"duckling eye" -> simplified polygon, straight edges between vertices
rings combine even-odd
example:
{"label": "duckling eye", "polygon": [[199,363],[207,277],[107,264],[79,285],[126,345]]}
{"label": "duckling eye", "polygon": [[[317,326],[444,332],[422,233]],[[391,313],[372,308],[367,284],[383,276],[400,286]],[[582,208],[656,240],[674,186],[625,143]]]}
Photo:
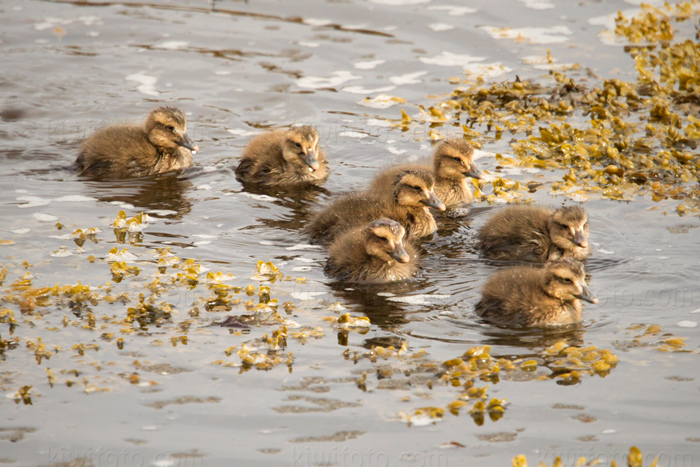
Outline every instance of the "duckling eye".
{"label": "duckling eye", "polygon": [[175,127],[173,126],[167,126],[167,129],[172,132],[175,132]]}
{"label": "duckling eye", "polygon": [[296,142],[294,144],[296,145],[294,146],[300,149],[302,148],[302,145],[300,143]]}
{"label": "duckling eye", "polygon": [[566,284],[568,284],[572,283],[572,280],[568,278],[561,278],[561,281]]}

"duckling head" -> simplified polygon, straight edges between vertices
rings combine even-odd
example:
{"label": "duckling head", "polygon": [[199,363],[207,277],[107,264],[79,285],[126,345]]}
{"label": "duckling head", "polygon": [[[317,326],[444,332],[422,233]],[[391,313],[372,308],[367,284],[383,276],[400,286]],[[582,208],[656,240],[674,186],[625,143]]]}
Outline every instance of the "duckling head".
{"label": "duckling head", "polygon": [[429,170],[425,169],[409,169],[399,173],[394,182],[394,195],[396,200],[399,205],[410,207],[420,207],[418,206],[431,207],[443,211],[446,209],[445,204],[435,195],[434,190],[435,180]]}
{"label": "duckling head", "polygon": [[474,150],[470,143],[463,139],[449,139],[439,144],[437,147],[433,157],[434,171],[437,176],[444,179],[461,180],[470,177],[477,179],[481,178],[481,174],[473,160]]}
{"label": "duckling head", "polygon": [[568,250],[574,250],[578,248],[588,248],[589,244],[588,240],[589,236],[589,232],[588,217],[586,211],[581,206],[572,206],[568,207],[562,207],[555,212],[549,222],[550,235],[553,243],[559,247]]}
{"label": "duckling head", "polygon": [[585,280],[585,273],[583,264],[577,261],[569,259],[551,261],[545,265],[544,275],[545,279],[544,289],[547,294],[567,302],[571,302],[577,299],[583,300],[594,304],[598,303],[598,299],[590,292]]}
{"label": "duckling head", "polygon": [[282,145],[283,157],[286,162],[296,165],[306,166],[309,172],[314,172],[320,168],[317,152],[319,136],[316,130],[310,126],[301,126],[292,128],[285,133],[285,137]]}
{"label": "duckling head", "polygon": [[410,256],[407,252],[404,245],[405,230],[403,226],[394,220],[386,219],[380,219],[372,222],[364,229],[365,241],[365,251],[370,255],[388,263],[395,261],[402,263],[406,263],[410,261]]}
{"label": "duckling head", "polygon": [[145,128],[148,135],[148,139],[154,146],[171,150],[175,150],[181,146],[191,150],[194,155],[199,151],[199,148],[188,135],[186,129],[186,119],[183,113],[178,109],[170,107],[160,107],[153,110],[147,118]]}

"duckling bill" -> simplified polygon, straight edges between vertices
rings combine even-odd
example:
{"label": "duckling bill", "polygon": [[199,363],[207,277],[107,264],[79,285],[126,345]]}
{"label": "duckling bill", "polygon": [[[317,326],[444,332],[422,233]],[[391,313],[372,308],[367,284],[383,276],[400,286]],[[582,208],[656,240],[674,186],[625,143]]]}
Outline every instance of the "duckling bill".
{"label": "duckling bill", "polygon": [[352,229],[343,234],[332,243],[329,248],[329,258],[325,268],[327,274],[343,281],[359,283],[384,283],[408,279],[414,274],[417,268],[416,262],[417,252],[411,241],[406,241],[406,231],[398,222],[388,219],[378,219],[365,226]]}
{"label": "duckling bill", "polygon": [[582,319],[582,300],[594,304],[598,301],[589,290],[585,280],[585,272],[582,263],[568,258],[549,262],[542,268],[531,266],[517,266],[504,269],[493,275],[483,287],[481,300],[476,306],[475,312],[484,319],[496,325],[544,328],[579,323]]}
{"label": "duckling bill", "polygon": [[187,122],[185,116],[180,110],[170,107],[159,107],[150,112],[143,126],[129,125],[114,125],[99,130],[85,141],[81,146],[75,163],[80,174],[98,178],[118,178],[139,177],[181,170],[193,165],[192,155],[199,151],[199,147],[195,144],[186,131]]}
{"label": "duckling bill", "polygon": [[317,131],[311,126],[302,126],[284,130],[271,131],[254,137],[245,149],[235,172],[237,179],[243,183],[249,183],[264,186],[287,186],[305,184],[312,184],[319,185],[325,181],[330,173],[324,150],[318,146],[319,136]]}
{"label": "duckling bill", "polygon": [[484,256],[495,259],[533,261],[542,262],[562,258],[571,258],[582,260],[590,256],[588,215],[581,206],[563,207],[556,210],[537,206],[517,205],[500,210],[495,214],[478,231],[479,247]]}

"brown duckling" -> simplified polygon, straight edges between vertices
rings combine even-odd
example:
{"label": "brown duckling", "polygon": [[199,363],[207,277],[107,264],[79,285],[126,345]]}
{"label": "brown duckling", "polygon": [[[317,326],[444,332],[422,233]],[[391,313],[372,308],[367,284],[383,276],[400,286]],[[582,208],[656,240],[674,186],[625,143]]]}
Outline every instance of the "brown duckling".
{"label": "brown duckling", "polygon": [[479,247],[486,257],[497,259],[522,260],[543,262],[561,258],[573,258],[581,261],[590,255],[588,217],[586,211],[580,206],[565,207],[555,210],[543,207],[523,205],[515,205],[501,210],[492,216],[478,231]]}
{"label": "brown duckling", "polygon": [[412,276],[417,269],[416,262],[417,255],[416,250],[410,241],[405,241],[406,231],[398,222],[384,218],[370,222],[367,226],[354,228],[339,236],[329,247],[329,258],[325,268],[327,274],[343,281],[359,283],[383,283],[403,280]]}
{"label": "brown duckling", "polygon": [[473,160],[474,150],[470,143],[463,139],[454,138],[444,141],[438,145],[433,156],[433,171],[435,178],[435,193],[445,205],[448,210],[473,201],[472,192],[469,185],[469,177],[477,179],[482,177]]}
{"label": "brown duckling", "polygon": [[517,266],[504,269],[493,275],[483,287],[481,300],[476,306],[476,313],[481,317],[497,325],[510,326],[548,327],[578,323],[582,320],[582,300],[596,304],[597,300],[591,293],[586,285],[583,263],[570,259],[561,259],[549,262],[542,268],[530,266]]}
{"label": "brown duckling", "polygon": [[80,174],[101,178],[114,178],[139,177],[184,169],[192,166],[193,161],[192,157],[199,149],[186,132],[186,117],[180,110],[170,107],[159,107],[150,112],[143,126],[129,125],[114,125],[99,130],[81,144],[79,155],[75,161]]}
{"label": "brown duckling", "polygon": [[237,179],[243,183],[247,183],[271,186],[306,184],[322,184],[330,174],[324,151],[318,145],[319,135],[312,126],[301,126],[285,130],[278,130],[264,133],[253,138],[245,149],[235,172]]}
{"label": "brown duckling", "polygon": [[317,214],[307,227],[307,232],[313,239],[331,241],[340,233],[352,227],[360,226],[381,218],[393,219],[406,228],[410,235],[420,237],[432,234],[438,228],[428,206],[444,211],[444,205],[433,192],[434,180],[428,169],[403,170],[387,181],[388,185],[381,190],[371,190],[352,193],[339,198],[325,209]]}

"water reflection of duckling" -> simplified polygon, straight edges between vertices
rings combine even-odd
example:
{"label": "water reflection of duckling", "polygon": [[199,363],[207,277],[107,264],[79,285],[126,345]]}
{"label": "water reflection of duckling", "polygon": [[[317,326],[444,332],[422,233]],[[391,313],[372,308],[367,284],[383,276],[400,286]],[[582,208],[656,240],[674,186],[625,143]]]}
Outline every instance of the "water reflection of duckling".
{"label": "water reflection of duckling", "polygon": [[384,283],[407,279],[415,273],[417,252],[411,242],[404,242],[406,231],[398,222],[388,219],[380,219],[370,222],[367,226],[355,228],[339,236],[329,247],[329,259],[325,268],[327,274],[343,281],[359,283]]}
{"label": "water reflection of duckling", "polygon": [[519,205],[506,208],[493,215],[478,231],[479,247],[486,257],[497,259],[523,260],[544,262],[548,260],[563,258],[574,258],[581,261],[590,255],[588,217],[586,211],[581,206],[563,207],[555,211],[548,208],[533,206]]}
{"label": "water reflection of duckling", "polygon": [[307,232],[313,239],[331,241],[339,234],[349,228],[362,225],[381,218],[388,218],[396,221],[406,228],[410,235],[420,237],[429,235],[436,230],[436,223],[428,207],[444,210],[444,205],[433,192],[434,180],[428,169],[405,170],[388,180],[386,189],[352,193],[338,199],[325,209],[317,214],[307,227]]}
{"label": "water reflection of duckling", "polygon": [[80,174],[100,178],[115,178],[138,177],[169,172],[188,168],[193,164],[192,154],[198,152],[199,148],[186,133],[186,117],[180,110],[169,107],[159,107],[150,112],[144,126],[128,125],[115,125],[99,130],[82,144],[76,164]]}
{"label": "water reflection of duckling", "polygon": [[325,153],[318,145],[319,136],[316,130],[310,126],[302,126],[284,130],[272,131],[259,135],[252,139],[246,148],[235,171],[237,179],[243,183],[248,183],[271,186],[276,185],[319,184],[323,183],[329,175],[328,163],[325,157]]}
{"label": "water reflection of duckling", "polygon": [[578,323],[582,320],[582,306],[580,300],[597,303],[597,299],[593,297],[586,284],[583,264],[570,258],[548,262],[543,268],[528,266],[519,266],[507,268],[493,275],[483,287],[481,300],[476,306],[476,313],[481,317],[497,325],[510,326],[548,327]]}
{"label": "water reflection of duckling", "polygon": [[435,186],[435,193],[445,205],[448,210],[473,201],[472,191],[469,186],[468,176],[479,180],[481,175],[473,160],[474,149],[465,139],[451,139],[438,144],[433,157],[433,170],[436,181]]}

